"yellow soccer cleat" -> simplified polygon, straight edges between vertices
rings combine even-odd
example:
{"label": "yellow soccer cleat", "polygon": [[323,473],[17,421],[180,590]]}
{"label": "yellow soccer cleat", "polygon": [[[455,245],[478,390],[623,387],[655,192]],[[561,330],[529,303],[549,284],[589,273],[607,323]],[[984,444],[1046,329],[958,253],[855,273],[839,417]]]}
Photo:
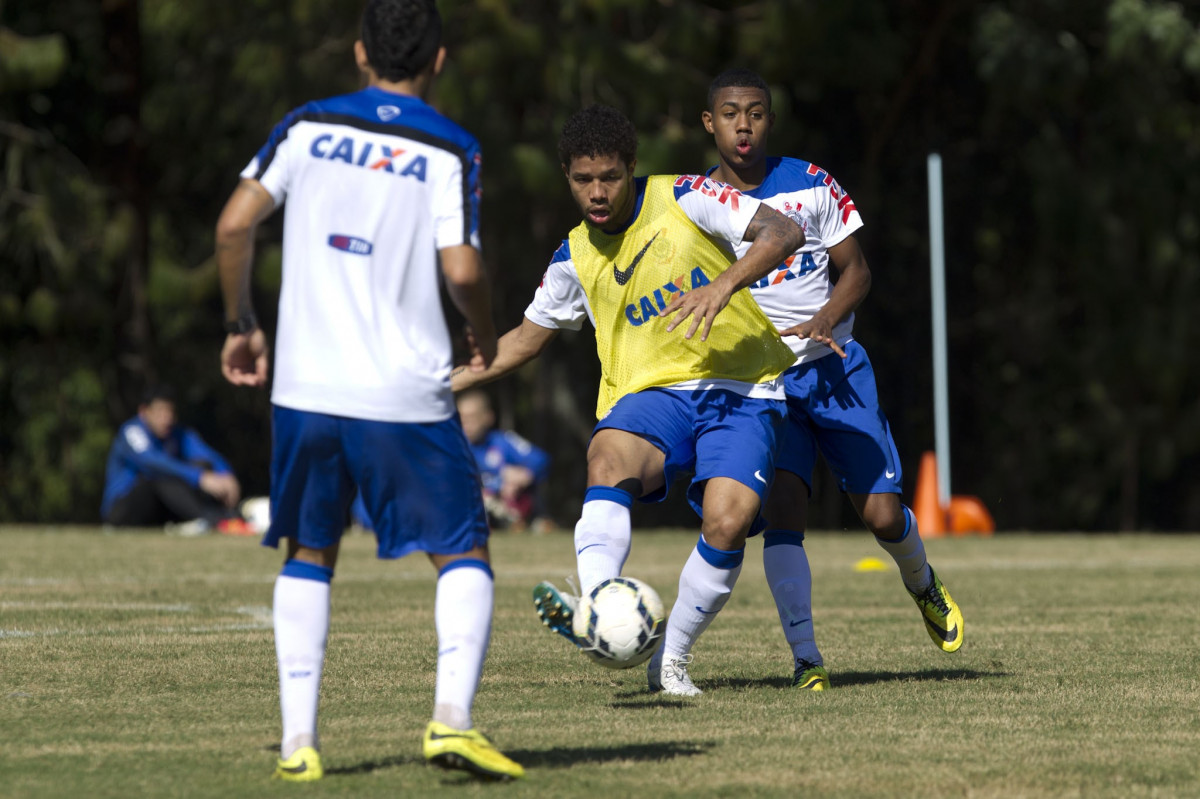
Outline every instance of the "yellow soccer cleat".
{"label": "yellow soccer cleat", "polygon": [[423,741],[423,753],[429,763],[447,769],[465,770],[485,779],[502,781],[523,778],[525,773],[523,767],[499,752],[488,738],[476,729],[462,730],[453,728],[432,720],[426,728]]}
{"label": "yellow soccer cleat", "polygon": [[936,646],[946,652],[955,652],[961,647],[964,639],[964,621],[961,611],[935,573],[931,569],[932,583],[922,594],[910,593],[920,610],[928,633]]}
{"label": "yellow soccer cleat", "polygon": [[295,752],[288,759],[279,759],[273,777],[294,782],[303,782],[320,780],[323,776],[323,769],[319,753],[312,747],[302,747]]}
{"label": "yellow soccer cleat", "polygon": [[828,674],[824,667],[806,660],[798,660],[796,666],[792,686],[802,690],[817,691],[824,691],[830,688],[830,682]]}

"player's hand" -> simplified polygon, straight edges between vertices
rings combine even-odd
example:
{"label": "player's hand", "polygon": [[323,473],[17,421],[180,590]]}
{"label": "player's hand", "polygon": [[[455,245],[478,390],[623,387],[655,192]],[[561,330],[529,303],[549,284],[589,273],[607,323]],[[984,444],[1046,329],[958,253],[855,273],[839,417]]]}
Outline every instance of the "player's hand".
{"label": "player's hand", "polygon": [[503,466],[500,473],[501,480],[500,495],[502,499],[511,501],[515,499],[534,482],[534,472],[527,467],[513,464]]}
{"label": "player's hand", "polygon": [[199,488],[220,501],[228,507],[233,508],[240,496],[240,485],[234,476],[230,474],[205,471],[200,475]]}
{"label": "player's hand", "polygon": [[728,304],[730,297],[716,281],[709,284],[678,295],[672,300],[662,312],[663,317],[676,314],[665,329],[670,332],[680,325],[690,316],[693,320],[683,336],[690,340],[703,323],[703,329],[700,337],[700,341],[706,341],[716,316]]}
{"label": "player's hand", "polygon": [[221,371],[226,380],[234,385],[261,387],[266,385],[268,372],[268,349],[265,335],[261,329],[256,329],[247,334],[228,334],[221,353]]}
{"label": "player's hand", "polygon": [[815,317],[805,322],[780,331],[780,336],[795,336],[799,338],[812,340],[829,347],[842,358],[847,358],[846,353],[833,337],[831,326],[823,320]]}
{"label": "player's hand", "polygon": [[495,359],[498,346],[497,338],[493,335],[489,337],[479,337],[471,327],[467,325],[466,332],[466,339],[471,356],[468,365],[468,369],[473,372],[481,372],[487,369]]}

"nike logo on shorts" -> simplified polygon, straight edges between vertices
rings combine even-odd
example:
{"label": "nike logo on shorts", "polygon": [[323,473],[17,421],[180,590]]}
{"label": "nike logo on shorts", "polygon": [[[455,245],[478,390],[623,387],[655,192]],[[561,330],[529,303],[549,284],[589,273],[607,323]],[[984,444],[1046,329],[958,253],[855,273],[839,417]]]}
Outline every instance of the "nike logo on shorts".
{"label": "nike logo on shorts", "polygon": [[762,475],[760,470],[756,470],[754,473],[754,477],[765,485],[767,485],[767,480]]}
{"label": "nike logo on shorts", "polygon": [[613,265],[614,277],[618,285],[625,285],[631,277],[635,268],[648,250],[661,231],[659,231],[652,237],[634,257],[628,267],[624,270],[618,270],[615,264]]}
{"label": "nike logo on shorts", "polygon": [[895,472],[889,471],[885,471],[885,476],[888,480],[895,477]]}

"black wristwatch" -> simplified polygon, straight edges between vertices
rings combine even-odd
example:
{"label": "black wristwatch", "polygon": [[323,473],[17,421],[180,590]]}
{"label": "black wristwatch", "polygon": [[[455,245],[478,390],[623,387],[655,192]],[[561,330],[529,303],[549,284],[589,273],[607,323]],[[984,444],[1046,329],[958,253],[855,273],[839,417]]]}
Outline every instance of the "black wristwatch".
{"label": "black wristwatch", "polygon": [[232,321],[226,321],[224,324],[224,329],[227,334],[236,335],[248,334],[258,328],[257,318],[252,315],[246,315]]}

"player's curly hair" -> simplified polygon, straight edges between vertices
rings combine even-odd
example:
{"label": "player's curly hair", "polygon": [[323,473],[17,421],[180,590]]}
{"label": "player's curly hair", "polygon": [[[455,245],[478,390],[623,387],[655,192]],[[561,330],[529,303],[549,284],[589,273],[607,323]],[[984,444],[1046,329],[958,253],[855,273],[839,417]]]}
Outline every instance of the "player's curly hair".
{"label": "player's curly hair", "polygon": [[437,53],[441,40],[441,19],[434,0],[368,0],[363,16],[361,36],[369,63],[379,77],[389,81],[412,79],[429,65]]}
{"label": "player's curly hair", "polygon": [[715,77],[709,86],[707,104],[708,110],[713,110],[716,96],[720,89],[733,87],[738,88],[753,88],[762,90],[766,96],[768,112],[771,108],[772,101],[770,88],[759,74],[749,69],[743,68],[732,68],[724,71]]}
{"label": "player's curly hair", "polygon": [[636,129],[627,117],[615,108],[602,105],[593,105],[574,113],[565,121],[558,143],[558,154],[563,167],[569,167],[574,158],[583,157],[595,158],[616,153],[626,165],[632,165],[636,158],[638,143]]}

